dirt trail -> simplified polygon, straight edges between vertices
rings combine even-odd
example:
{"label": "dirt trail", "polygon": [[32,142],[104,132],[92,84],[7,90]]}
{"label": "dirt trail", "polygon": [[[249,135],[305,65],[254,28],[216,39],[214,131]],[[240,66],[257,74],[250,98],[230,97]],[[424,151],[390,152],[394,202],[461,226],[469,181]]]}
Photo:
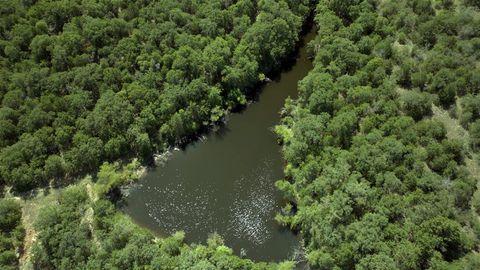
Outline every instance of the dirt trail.
{"label": "dirt trail", "polygon": [[38,233],[35,229],[34,225],[37,219],[41,208],[48,205],[53,205],[56,201],[58,191],[54,189],[39,189],[35,191],[36,197],[29,199],[23,199],[19,197],[14,197],[22,204],[22,222],[25,229],[25,235],[23,247],[23,251],[19,259],[19,268],[27,270],[28,269],[33,269],[33,265],[31,263],[31,249],[33,245],[36,240]]}
{"label": "dirt trail", "polygon": [[98,199],[96,194],[94,191],[91,183],[87,183],[86,186],[86,190],[90,200],[90,206],[86,211],[84,217],[81,221],[87,223],[91,234],[92,235],[92,239],[96,246],[100,249],[101,245],[96,236],[93,224],[94,220],[94,210],[92,206],[91,205]]}
{"label": "dirt trail", "polygon": [[[23,199],[19,197],[14,197],[22,204],[22,222],[25,229],[25,236],[23,246],[23,252],[20,253],[19,264],[19,269],[26,270],[34,269],[31,260],[31,256],[32,254],[31,249],[37,238],[38,233],[35,229],[34,225],[38,217],[41,208],[57,204],[58,196],[62,189],[49,188],[47,189],[39,189],[35,191],[36,196],[28,199]],[[94,216],[94,209],[90,206],[85,212],[82,222],[87,223],[92,234],[93,240],[99,247],[99,243],[94,232],[93,220]],[[95,202],[98,199],[93,189],[92,184],[89,179],[85,179],[86,184],[84,184],[91,203]]]}

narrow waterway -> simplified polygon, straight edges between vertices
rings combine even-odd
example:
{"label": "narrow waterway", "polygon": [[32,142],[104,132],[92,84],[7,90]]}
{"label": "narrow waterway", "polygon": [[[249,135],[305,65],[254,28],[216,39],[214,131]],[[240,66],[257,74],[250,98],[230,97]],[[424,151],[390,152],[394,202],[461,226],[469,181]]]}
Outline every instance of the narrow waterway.
{"label": "narrow waterway", "polygon": [[288,96],[295,98],[297,94],[297,84],[312,68],[312,64],[307,57],[306,45],[314,36],[316,30],[312,29],[304,38],[295,60],[275,79],[262,87],[257,100],[242,112],[229,115],[227,124],[206,135],[204,139],[188,145],[185,149],[172,152],[165,163],[150,170],[126,195],[124,210],[139,224],[150,229],[160,235],[166,235],[181,230],[186,232],[186,242],[204,243],[210,233],[216,232],[222,236],[228,246],[233,247],[235,254],[245,253],[248,258],[265,261],[277,261],[290,258],[300,245],[298,237],[286,229],[279,226],[274,219],[284,203],[274,185],[275,181],[283,178],[283,160],[272,129],[280,120],[279,112]]}

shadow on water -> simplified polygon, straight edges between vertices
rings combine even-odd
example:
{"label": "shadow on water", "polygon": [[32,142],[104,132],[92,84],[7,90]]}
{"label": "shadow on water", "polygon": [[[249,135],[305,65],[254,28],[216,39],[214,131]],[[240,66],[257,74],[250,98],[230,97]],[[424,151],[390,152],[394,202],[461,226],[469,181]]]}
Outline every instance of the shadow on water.
{"label": "shadow on water", "polygon": [[226,123],[209,130],[197,141],[187,144],[179,150],[171,152],[164,163],[148,170],[147,175],[125,192],[122,209],[132,217],[134,221],[161,236],[168,235],[176,231],[183,230],[186,234],[186,241],[190,243],[205,243],[208,234],[216,232],[224,238],[226,245],[231,246],[237,255],[244,251],[249,259],[265,261],[278,261],[291,258],[301,250],[300,240],[294,233],[278,225],[274,218],[285,202],[282,196],[276,189],[274,183],[283,177],[283,159],[272,128],[280,121],[279,113],[287,97],[295,98],[297,94],[297,83],[313,68],[308,58],[306,44],[314,37],[315,29],[311,28],[304,36],[295,53],[284,62],[282,70],[266,75],[272,80],[260,86],[249,99],[254,101],[238,113],[228,114]]}

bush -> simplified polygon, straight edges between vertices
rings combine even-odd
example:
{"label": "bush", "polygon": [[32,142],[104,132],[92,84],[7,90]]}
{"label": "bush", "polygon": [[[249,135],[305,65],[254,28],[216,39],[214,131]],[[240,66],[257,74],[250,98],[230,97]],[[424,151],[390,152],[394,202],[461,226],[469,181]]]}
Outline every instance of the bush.
{"label": "bush", "polygon": [[478,151],[480,148],[480,120],[478,120],[471,124],[469,128],[470,140],[471,145],[474,151]]}
{"label": "bush", "polygon": [[430,116],[432,112],[432,100],[430,94],[422,92],[415,90],[408,91],[401,97],[402,103],[402,109],[404,113],[410,116],[417,121],[421,120],[424,116]]}

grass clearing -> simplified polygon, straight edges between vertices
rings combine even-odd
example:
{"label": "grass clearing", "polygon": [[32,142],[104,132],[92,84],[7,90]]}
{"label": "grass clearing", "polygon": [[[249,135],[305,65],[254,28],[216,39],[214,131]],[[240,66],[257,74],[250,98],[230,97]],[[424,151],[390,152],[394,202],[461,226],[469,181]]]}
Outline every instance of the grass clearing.
{"label": "grass clearing", "polygon": [[33,265],[31,263],[31,249],[36,239],[37,233],[35,229],[34,225],[42,208],[49,205],[54,205],[57,201],[58,195],[60,191],[56,189],[39,189],[34,191],[35,194],[34,197],[25,199],[20,197],[14,197],[22,204],[22,219],[23,225],[25,229],[25,237],[24,241],[23,252],[19,260],[19,269],[33,269]]}
{"label": "grass clearing", "polygon": [[[97,183],[93,183],[91,175],[86,177],[72,185],[60,188],[53,188],[51,187],[33,190],[30,194],[22,196],[14,196],[8,191],[5,197],[12,197],[22,205],[22,222],[25,229],[25,234],[23,250],[20,255],[19,262],[19,269],[26,270],[34,269],[31,260],[32,252],[32,248],[38,234],[35,228],[35,224],[38,218],[42,208],[56,205],[60,195],[64,189],[74,186],[83,186],[88,194],[90,207],[87,210],[81,222],[87,223],[93,237],[93,240],[97,246],[101,246],[94,229],[93,223],[94,217],[94,210],[90,205],[99,199],[99,194],[95,191],[99,188]],[[137,163],[129,164],[128,170],[122,169],[119,175],[126,179],[132,180],[137,179],[142,175],[144,171],[138,168]],[[134,223],[127,216],[122,213],[118,212],[116,218],[135,227]]]}
{"label": "grass clearing", "polygon": [[[22,222],[25,229],[25,234],[23,250],[19,260],[19,268],[23,270],[29,270],[34,268],[31,262],[31,256],[32,254],[31,249],[36,239],[38,233],[35,229],[35,223],[41,211],[44,207],[56,205],[58,203],[58,199],[64,188],[41,188],[43,189],[38,189],[31,192],[30,196],[20,197],[18,196],[12,197],[19,201],[22,207]],[[87,192],[89,191],[88,187],[92,185],[91,177],[87,176],[82,180],[74,185],[83,185],[87,188]],[[93,218],[93,209],[91,209],[92,213],[90,213]],[[95,198],[90,197],[92,201]],[[88,212],[86,216],[88,218]],[[90,189],[89,196],[91,191]]]}

